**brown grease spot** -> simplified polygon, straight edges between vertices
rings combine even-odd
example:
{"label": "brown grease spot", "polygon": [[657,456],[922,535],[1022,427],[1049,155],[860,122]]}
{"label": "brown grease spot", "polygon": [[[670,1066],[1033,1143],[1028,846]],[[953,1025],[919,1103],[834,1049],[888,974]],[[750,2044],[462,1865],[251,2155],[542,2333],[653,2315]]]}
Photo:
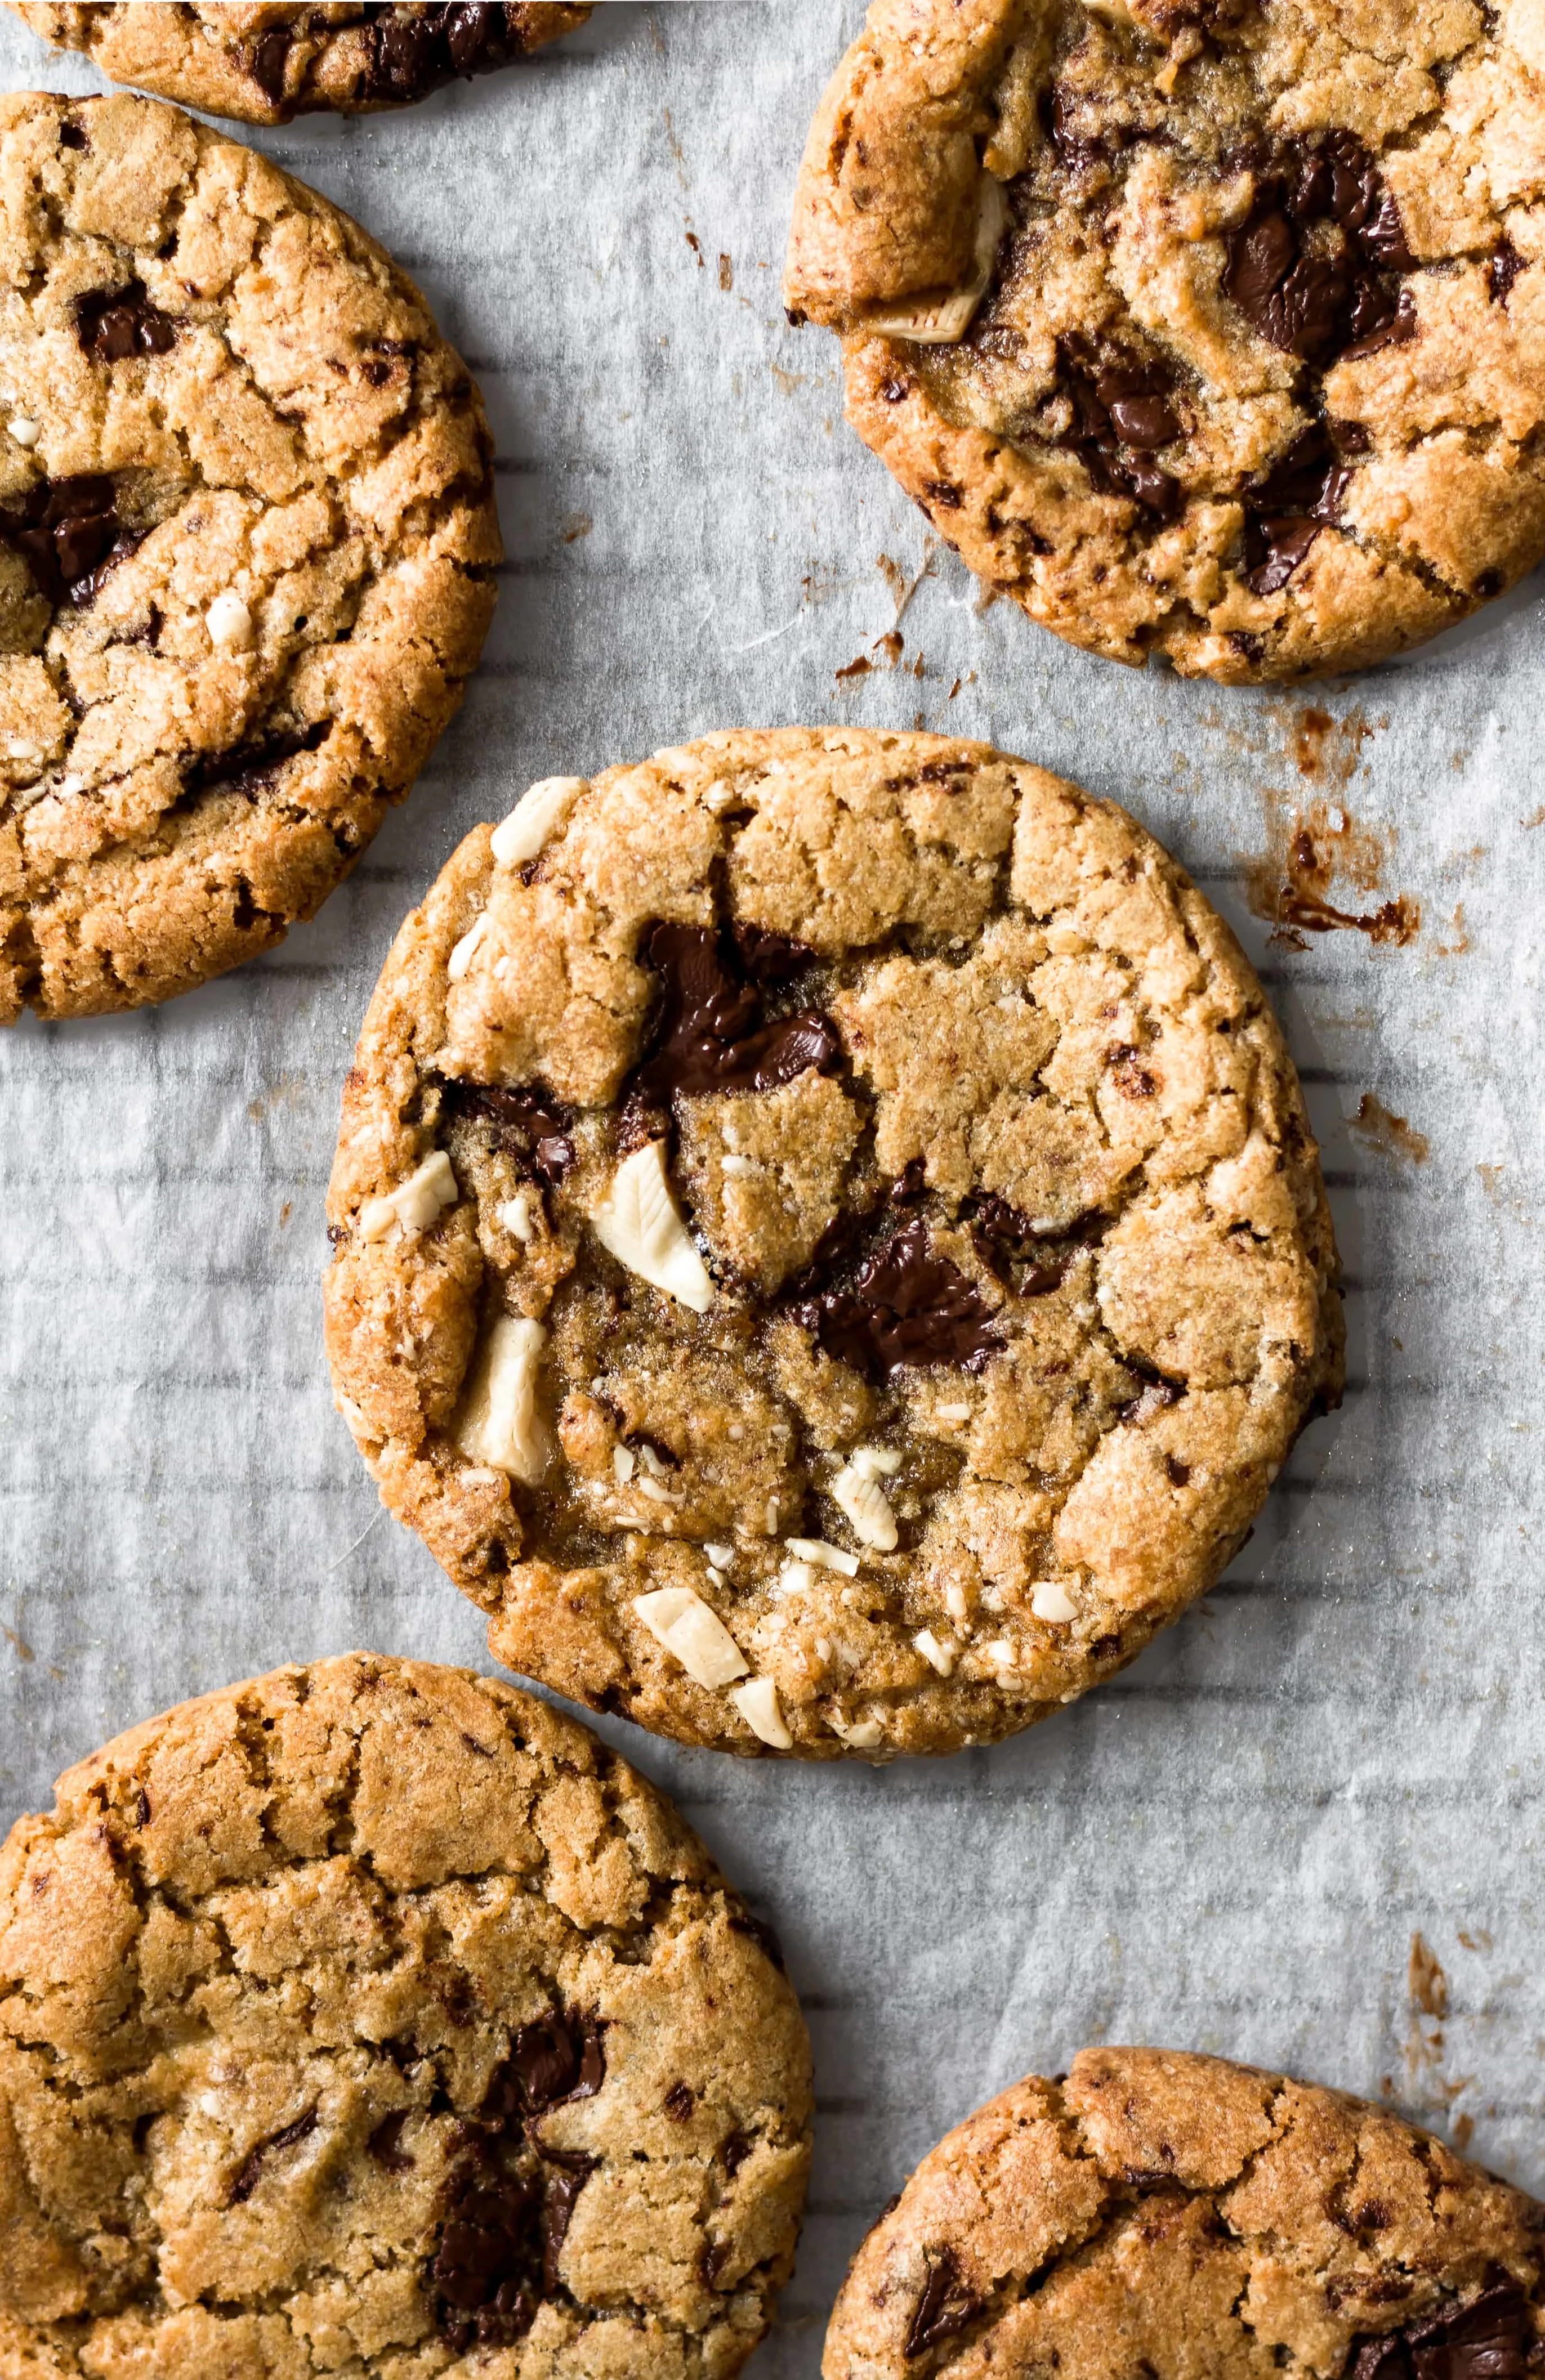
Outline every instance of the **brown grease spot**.
{"label": "brown grease spot", "polygon": [[1449,1994],[1446,1975],[1439,1961],[1418,1930],[1412,1935],[1408,1963],[1408,1992],[1414,2011],[1439,2021],[1446,2020],[1449,2010]]}
{"label": "brown grease spot", "polygon": [[1363,1093],[1356,1114],[1348,1127],[1364,1145],[1398,1160],[1418,1165],[1426,1161],[1430,1152],[1429,1138],[1411,1125],[1406,1119],[1390,1111],[1373,1093]]}

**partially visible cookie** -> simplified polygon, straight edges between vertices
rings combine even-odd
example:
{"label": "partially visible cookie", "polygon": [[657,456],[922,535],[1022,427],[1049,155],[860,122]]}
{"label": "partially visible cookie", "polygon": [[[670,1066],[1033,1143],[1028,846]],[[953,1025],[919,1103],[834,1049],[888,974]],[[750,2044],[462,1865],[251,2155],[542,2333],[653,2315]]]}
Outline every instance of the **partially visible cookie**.
{"label": "partially visible cookie", "polygon": [[1404,0],[1350,8],[1332,0],[872,0],[866,29],[836,72],[811,129],[797,199],[785,294],[790,310],[844,334],[848,419],[975,571],[1059,636],[1129,663],[1164,655],[1179,672],[1242,683],[1359,667],[1420,642],[1510,587],[1545,554],[1545,44],[1533,6]]}
{"label": "partially visible cookie", "polygon": [[136,5],[136,0],[103,0],[103,5],[42,5],[40,0],[8,0],[13,11],[54,46],[84,52],[107,77],[210,112],[259,124],[278,125],[309,111],[364,112],[412,103],[452,81],[501,68],[586,21],[591,7],[564,0],[398,0],[398,5],[367,6],[360,0],[333,0],[333,5],[278,5],[269,0],[195,0],[195,5]]}
{"label": "partially visible cookie", "polygon": [[1066,2379],[1267,2380],[1280,2372],[1322,2380],[1524,2380],[1545,2361],[1545,2207],[1461,2158],[1388,2110],[1326,2089],[1207,2057],[1145,2049],[1091,2049],[1079,2054],[1065,2078],[1020,2082],[969,2118],[931,2152],[859,2249],[831,2317],[822,2367],[825,2380],[1008,2380],[1061,2371]]}
{"label": "partially visible cookie", "polygon": [[308,2380],[323,2373],[498,2380],[728,2380],[758,2341],[792,2261],[809,2156],[809,2040],[773,1946],[663,1799],[579,1726],[508,1687],[456,1670],[357,1654],[235,1685],[133,1730],[60,1779],[53,1814],[19,1819],[0,1853],[0,2370],[10,2379]]}
{"label": "partially visible cookie", "polygon": [[253,152],[163,104],[126,95],[80,101],[22,93],[0,106],[0,1023],[27,1006],[56,1018],[163,1001],[273,945],[347,873],[456,709],[492,616],[500,549],[488,431],[479,394],[412,285],[350,218]]}
{"label": "partially visible cookie", "polygon": [[1248,1531],[1302,1424],[1341,1381],[1336,1259],[1316,1151],[1283,1038],[1237,943],[1184,875],[1124,811],[987,746],[921,735],[796,729],[717,735],[593,779],[551,779],[461,845],[390,952],[347,1079],[331,1192],[326,1336],[339,1404],[389,1503],[488,1615],[495,1656],[578,1700],[695,1743],[821,1757],[953,1751],[1040,1719],[1122,1665],[1217,1577]]}

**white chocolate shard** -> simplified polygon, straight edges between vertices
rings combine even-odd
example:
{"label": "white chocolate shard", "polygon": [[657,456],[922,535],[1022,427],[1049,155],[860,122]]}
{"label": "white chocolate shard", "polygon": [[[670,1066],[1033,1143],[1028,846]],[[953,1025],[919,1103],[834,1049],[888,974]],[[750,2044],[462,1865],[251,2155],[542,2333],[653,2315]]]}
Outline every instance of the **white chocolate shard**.
{"label": "white chocolate shard", "polygon": [[1014,1646],[1008,1639],[996,1639],[981,1645],[979,1648],[982,1656],[1000,1669],[1013,1669],[1016,1664],[1016,1656]]}
{"label": "white chocolate shard", "polygon": [[880,1721],[872,1719],[845,1722],[834,1715],[829,1715],[828,1722],[834,1733],[850,1747],[857,1750],[867,1750],[876,1748],[883,1740],[883,1730]]}
{"label": "white chocolate shard", "polygon": [[862,326],[866,332],[927,344],[953,344],[963,338],[990,285],[1000,244],[1008,221],[1007,202],[1001,186],[990,174],[983,174],[979,197],[978,227],[972,277],[964,287],[944,297],[878,309],[865,315]]}
{"label": "white chocolate shard", "polygon": [[943,1644],[931,1631],[926,1629],[917,1633],[912,1640],[915,1647],[942,1677],[950,1678],[955,1665],[956,1655],[954,1649]]}
{"label": "white chocolate shard", "polygon": [[729,1630],[703,1599],[687,1587],[659,1589],[634,1599],[633,1608],[647,1629],[699,1684],[714,1690],[748,1674],[749,1667]]}
{"label": "white chocolate shard", "polygon": [[781,1595],[805,1592],[814,1585],[813,1570],[808,1561],[794,1560],[784,1562],[775,1581],[775,1591]]}
{"label": "white chocolate shard", "polygon": [[533,1220],[531,1194],[523,1188],[495,1208],[495,1216],[500,1224],[522,1244],[529,1244],[537,1236]]}
{"label": "white chocolate shard", "polygon": [[831,1485],[831,1494],[863,1545],[878,1551],[894,1551],[898,1542],[898,1528],[889,1502],[876,1481],[864,1475],[851,1463],[838,1472]]}
{"label": "white chocolate shard", "polygon": [[669,1184],[663,1142],[651,1142],[627,1158],[618,1168],[606,1193],[591,1213],[590,1222],[602,1245],[626,1268],[697,1313],[706,1312],[713,1298],[712,1281],[691,1239]]}
{"label": "white chocolate shard", "polygon": [[10,436],[18,444],[28,450],[37,446],[41,434],[41,425],[35,419],[18,413],[11,419],[7,426]]}
{"label": "white chocolate shard", "polygon": [[724,1570],[727,1570],[734,1558],[734,1546],[729,1544],[715,1542],[704,1542],[703,1551],[708,1560]]}
{"label": "white chocolate shard", "polygon": [[212,639],[216,646],[232,650],[248,650],[253,643],[253,624],[249,607],[239,595],[227,589],[214,598],[206,610],[206,625]]}
{"label": "white chocolate shard", "polygon": [[467,975],[474,956],[488,930],[489,921],[486,910],[480,913],[468,931],[452,949],[447,962],[446,974],[450,981],[459,981]]}
{"label": "white chocolate shard", "polygon": [[541,1355],[549,1333],[536,1321],[505,1315],[496,1319],[489,1334],[459,1416],[455,1437],[460,1450],[473,1459],[533,1487],[540,1483],[553,1455],[553,1439],[538,1405],[537,1388]]}
{"label": "white chocolate shard", "polygon": [[1032,1590],[1030,1609],[1036,1617],[1047,1622],[1064,1623],[1077,1618],[1077,1608],[1063,1586],[1056,1581],[1042,1581]]}
{"label": "white chocolate shard", "polygon": [[565,823],[578,798],[588,788],[588,780],[577,777],[557,777],[539,781],[530,785],[516,808],[493,832],[490,845],[496,865],[504,868],[521,866],[535,858],[554,833]]}
{"label": "white chocolate shard", "polygon": [[783,1718],[774,1680],[766,1676],[756,1676],[745,1684],[733,1689],[730,1697],[760,1740],[772,1748],[785,1751],[793,1747],[793,1738]]}
{"label": "white chocolate shard", "polygon": [[400,1224],[405,1234],[413,1237],[434,1222],[445,1208],[455,1204],[459,1195],[454,1172],[445,1152],[436,1149],[395,1191],[364,1203],[359,1214],[359,1232],[370,1242],[383,1238],[395,1222]]}
{"label": "white chocolate shard", "polygon": [[850,1467],[862,1478],[871,1480],[885,1476],[894,1476],[901,1470],[903,1457],[899,1450],[872,1446],[864,1446],[855,1450],[849,1459]]}
{"label": "white chocolate shard", "polygon": [[850,1552],[822,1540],[809,1540],[791,1536],[785,1541],[791,1554],[805,1563],[837,1571],[851,1578],[857,1574],[859,1566],[858,1558]]}

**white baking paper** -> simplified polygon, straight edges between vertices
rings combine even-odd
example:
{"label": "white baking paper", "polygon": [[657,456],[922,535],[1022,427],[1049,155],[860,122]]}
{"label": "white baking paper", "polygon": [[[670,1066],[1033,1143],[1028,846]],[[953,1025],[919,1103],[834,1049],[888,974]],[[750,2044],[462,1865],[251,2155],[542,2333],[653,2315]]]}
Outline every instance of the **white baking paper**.
{"label": "white baking paper", "polygon": [[[604,1731],[665,1787],[783,1936],[815,2037],[820,2087],[817,2166],[799,2267],[759,2368],[765,2380],[809,2380],[842,2268],[873,2214],[942,2131],[1004,2082],[1101,2039],[1197,2046],[1391,2097],[1511,2176],[1545,2186],[1540,1859],[1545,1276],[1540,1221],[1545,644],[1538,583],[1418,658],[1291,699],[1131,673],[1074,652],[979,591],[843,423],[835,343],[786,325],[777,297],[787,207],[808,118],[860,10],[857,0],[704,0],[704,6],[602,6],[585,31],[517,70],[388,117],[305,121],[257,143],[359,216],[420,281],[482,384],[496,433],[507,564],[486,662],[419,787],[320,918],[266,960],[158,1012],[1,1037],[0,1797],[6,1816],[46,1802],[55,1771],[140,1716],[245,1674],[355,1645],[487,1666],[481,1621],[379,1502],[332,1404],[319,1336],[323,1201],[342,1073],[389,938],[463,833],[543,774],[583,772],[718,726],[833,721],[937,727],[987,737],[1125,802],[1186,863],[1260,960],[1309,1090],[1346,1267],[1351,1371],[1344,1409],[1310,1427],[1229,1579],[1119,1681],[1015,1743],[935,1764],[808,1768],[682,1753],[618,1724]],[[1274,950],[1247,909],[1249,866],[1317,800],[1387,846],[1377,891],[1333,890],[1350,912],[1406,893],[1422,923],[1405,949],[1345,929]],[[0,18],[0,72],[10,86],[98,87],[82,60],[48,57],[8,14]],[[1349,1129],[1368,1094],[1430,1145],[1421,1163]],[[1445,1973],[1412,1999],[1408,1960],[1418,1934]],[[896,667],[881,645],[917,572]]]}

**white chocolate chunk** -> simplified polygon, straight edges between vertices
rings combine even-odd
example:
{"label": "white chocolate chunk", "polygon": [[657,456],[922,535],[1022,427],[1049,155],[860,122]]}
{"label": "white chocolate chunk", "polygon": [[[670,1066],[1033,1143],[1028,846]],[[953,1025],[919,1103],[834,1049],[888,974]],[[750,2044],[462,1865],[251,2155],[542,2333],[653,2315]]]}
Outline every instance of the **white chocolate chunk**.
{"label": "white chocolate chunk", "polygon": [[487,912],[483,910],[478,917],[469,929],[452,949],[447,962],[446,972],[448,979],[454,982],[461,980],[467,974],[477,951],[488,929],[489,922]]}
{"label": "white chocolate chunk", "polygon": [[822,1540],[809,1540],[791,1536],[785,1542],[791,1553],[806,1563],[837,1571],[849,1577],[856,1575],[859,1566],[858,1556]]}
{"label": "white chocolate chunk", "polygon": [[952,1581],[945,1588],[945,1604],[951,1619],[957,1623],[962,1623],[967,1619],[967,1606],[964,1589],[958,1581]]}
{"label": "white chocolate chunk", "polygon": [[771,1677],[756,1676],[745,1684],[732,1689],[731,1698],[757,1736],[769,1746],[782,1750],[792,1749],[793,1738],[785,1722],[779,1704],[775,1682]]}
{"label": "white chocolate chunk", "polygon": [[831,1493],[863,1545],[880,1551],[893,1551],[898,1543],[898,1531],[894,1513],[883,1492],[873,1479],[864,1476],[850,1463],[838,1472],[831,1485]]}
{"label": "white chocolate chunk", "polygon": [[755,1160],[747,1155],[728,1150],[721,1159],[721,1169],[724,1175],[729,1179],[748,1178],[762,1171]]}
{"label": "white chocolate chunk", "polygon": [[706,1312],[713,1297],[712,1282],[692,1241],[673,1195],[666,1172],[664,1144],[651,1141],[626,1160],[618,1168],[607,1192],[590,1214],[591,1224],[602,1245],[626,1268],[697,1313]]}
{"label": "white chocolate chunk", "polygon": [[444,1209],[455,1204],[459,1194],[454,1172],[444,1151],[436,1150],[418,1167],[412,1175],[391,1193],[366,1202],[359,1211],[359,1227],[361,1236],[370,1242],[383,1238],[394,1222],[400,1224],[406,1235],[414,1236],[435,1221]]}
{"label": "white chocolate chunk", "polygon": [[863,1479],[872,1480],[884,1476],[893,1476],[900,1471],[903,1458],[899,1451],[882,1447],[864,1446],[855,1450],[849,1459],[850,1467]]}
{"label": "white chocolate chunk", "polygon": [[7,426],[11,438],[19,445],[28,450],[35,447],[41,436],[41,425],[35,419],[18,414],[12,418]]}
{"label": "white chocolate chunk", "polygon": [[253,623],[249,607],[239,595],[228,589],[213,599],[206,612],[206,625],[212,639],[216,646],[232,650],[249,650],[253,643]]}
{"label": "white chocolate chunk", "polygon": [[748,1674],[749,1666],[729,1631],[703,1599],[687,1587],[659,1589],[634,1599],[633,1608],[647,1629],[699,1684],[712,1690]]}
{"label": "white chocolate chunk", "polygon": [[704,1542],[703,1550],[708,1560],[722,1569],[727,1569],[734,1558],[734,1548],[732,1545],[713,1542]]}
{"label": "white chocolate chunk", "polygon": [[861,1750],[873,1749],[883,1741],[883,1730],[880,1722],[872,1719],[850,1722],[845,1722],[834,1715],[830,1715],[828,1722],[834,1733],[852,1748]]}
{"label": "white chocolate chunk", "polygon": [[541,1351],[549,1333],[536,1321],[502,1315],[490,1330],[456,1430],[456,1444],[470,1457],[534,1487],[541,1480],[553,1453],[553,1441],[537,1402],[537,1378]]}
{"label": "white chocolate chunk", "polygon": [[933,1632],[924,1629],[916,1634],[912,1641],[915,1647],[943,1678],[951,1677],[955,1664],[956,1656],[954,1649],[940,1641]]}
{"label": "white chocolate chunk", "polygon": [[939,1405],[935,1410],[936,1418],[942,1422],[954,1423],[968,1421],[971,1417],[971,1407],[967,1404]]}
{"label": "white chocolate chunk", "polygon": [[552,835],[564,824],[579,796],[588,789],[588,781],[578,777],[557,777],[535,782],[527,791],[520,802],[492,835],[491,847],[495,863],[502,868],[518,867],[535,858]]}
{"label": "white chocolate chunk", "polygon": [[1042,1581],[1034,1587],[1031,1597],[1031,1610],[1037,1618],[1048,1622],[1065,1623],[1077,1618],[1077,1608],[1060,1584],[1054,1581]]}
{"label": "white chocolate chunk", "polygon": [[781,1595],[804,1592],[814,1584],[814,1572],[809,1561],[793,1560],[784,1563],[775,1581],[775,1591]]}
{"label": "white chocolate chunk", "polygon": [[614,1448],[612,1456],[614,1475],[619,1485],[627,1485],[633,1477],[635,1470],[635,1455],[629,1448],[619,1444]]}
{"label": "white chocolate chunk", "polygon": [[496,1220],[514,1237],[524,1244],[529,1244],[536,1235],[532,1216],[531,1194],[523,1188],[495,1208]]}
{"label": "white chocolate chunk", "polygon": [[1016,1667],[1016,1658],[1013,1645],[1007,1639],[998,1639],[984,1644],[979,1648],[982,1655],[1002,1670]]}
{"label": "white chocolate chunk", "polygon": [[989,285],[1008,217],[1007,202],[1000,184],[990,175],[983,175],[979,197],[978,227],[972,277],[964,287],[944,297],[881,308],[865,315],[863,327],[867,332],[928,344],[953,344],[964,336]]}

